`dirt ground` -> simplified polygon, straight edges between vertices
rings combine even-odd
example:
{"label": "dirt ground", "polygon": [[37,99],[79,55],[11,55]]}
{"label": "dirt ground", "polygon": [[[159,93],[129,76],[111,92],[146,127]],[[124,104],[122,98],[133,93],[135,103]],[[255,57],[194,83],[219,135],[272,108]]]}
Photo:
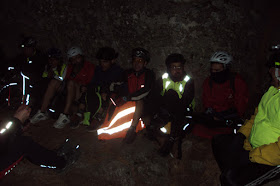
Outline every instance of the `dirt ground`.
{"label": "dirt ground", "polygon": [[[144,136],[143,132],[139,133],[134,143],[129,145],[123,144],[121,139],[117,139],[105,141],[98,141],[96,133],[90,133],[86,131],[86,126],[81,126],[76,129],[72,129],[68,126],[60,130],[52,127],[54,120],[47,120],[31,126],[25,134],[31,136],[37,142],[50,149],[57,149],[68,137],[72,142],[80,145],[81,155],[78,161],[66,171],[61,173],[34,165],[27,160],[20,162],[14,170],[0,181],[0,185],[19,185],[23,186],[38,185],[57,185],[61,186],[88,185],[185,185],[201,185],[199,186],[219,185],[219,176],[220,172],[212,154],[210,141],[206,139],[202,139],[191,134],[184,139],[182,147],[183,154],[183,158],[179,160],[170,156],[163,158],[157,154],[158,144],[150,141]],[[280,185],[278,181],[266,185]]]}

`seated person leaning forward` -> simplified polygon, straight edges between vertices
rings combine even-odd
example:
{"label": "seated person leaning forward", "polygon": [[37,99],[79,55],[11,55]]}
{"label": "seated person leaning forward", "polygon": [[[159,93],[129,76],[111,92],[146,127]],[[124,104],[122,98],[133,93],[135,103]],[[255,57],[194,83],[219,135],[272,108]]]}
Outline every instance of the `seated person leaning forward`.
{"label": "seated person leaning forward", "polygon": [[[85,87],[90,81],[94,73],[95,65],[85,60],[82,51],[79,47],[73,47],[69,49],[67,54],[69,61],[69,63],[67,67],[65,81],[66,79],[66,87],[67,91],[66,102],[63,113],[60,114],[58,120],[54,124],[54,128],[64,128],[66,124],[70,123],[70,116],[72,107],[74,102],[79,100],[82,94],[82,91],[85,91]],[[42,120],[48,119],[47,109],[52,99],[56,93],[60,89],[61,81],[54,79],[49,83],[48,88],[44,96],[43,101],[41,108],[31,119],[31,123],[36,123]]]}

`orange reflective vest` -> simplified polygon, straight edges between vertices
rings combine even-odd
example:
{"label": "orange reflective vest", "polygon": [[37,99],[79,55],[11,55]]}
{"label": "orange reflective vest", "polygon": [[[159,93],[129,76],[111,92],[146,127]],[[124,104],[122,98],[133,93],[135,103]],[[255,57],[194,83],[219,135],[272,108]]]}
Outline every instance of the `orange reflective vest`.
{"label": "orange reflective vest", "polygon": [[[115,108],[114,112],[110,120],[108,120],[109,116],[108,111],[105,120],[101,127],[97,131],[98,139],[101,140],[107,140],[117,138],[124,138],[126,135],[127,131],[131,125],[136,105],[134,101],[129,101],[127,102],[121,106]],[[146,127],[145,126],[142,120],[140,119],[136,128],[136,132],[137,132],[144,129]]]}

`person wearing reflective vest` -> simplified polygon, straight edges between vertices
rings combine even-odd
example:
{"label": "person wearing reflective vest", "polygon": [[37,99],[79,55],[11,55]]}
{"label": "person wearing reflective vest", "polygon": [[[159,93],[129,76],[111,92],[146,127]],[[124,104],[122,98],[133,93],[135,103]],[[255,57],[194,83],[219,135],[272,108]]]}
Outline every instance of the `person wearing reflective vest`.
{"label": "person wearing reflective vest", "polygon": [[273,84],[263,96],[258,106],[255,111],[255,114],[251,116],[251,119],[246,121],[242,127],[238,130],[237,134],[228,134],[218,135],[213,138],[212,143],[213,152],[217,162],[222,172],[220,177],[221,185],[261,185],[273,178],[279,178],[280,166],[280,122],[280,70],[279,72],[280,64],[280,54],[276,53],[271,55],[268,63],[269,67],[269,72],[272,78],[272,84]]}
{"label": "person wearing reflective vest", "polygon": [[66,97],[66,102],[64,106],[63,111],[59,116],[57,120],[53,125],[54,127],[59,129],[63,128],[70,123],[70,116],[72,113],[72,109],[75,105],[73,103],[78,101],[81,97],[82,93],[86,91],[86,85],[89,84],[94,74],[95,65],[90,62],[86,61],[85,57],[80,47],[75,46],[68,49],[67,56],[69,61],[66,72],[65,78],[52,79],[44,96],[41,108],[30,120],[31,123],[36,123],[42,120],[45,120],[49,118],[47,111],[51,102],[51,100],[55,97],[56,93],[60,91],[62,81],[66,80],[65,81],[66,83],[65,87],[67,92]]}
{"label": "person wearing reflective vest", "polygon": [[[156,105],[153,112],[154,114],[151,121],[151,124],[147,123],[147,128],[150,134],[153,135],[160,129],[165,133],[168,133],[167,137],[164,143],[159,150],[160,155],[165,156],[169,154],[172,149],[174,143],[177,138],[181,140],[185,133],[185,131],[189,131],[191,126],[192,110],[192,105],[194,98],[194,83],[190,76],[185,73],[184,69],[184,65],[186,61],[183,55],[178,53],[174,53],[169,55],[166,59],[165,63],[167,68],[167,73],[164,73],[161,78],[157,82],[154,90],[151,95],[151,104]],[[166,130],[169,128],[161,128],[171,121],[171,131]]]}
{"label": "person wearing reflective vest", "polygon": [[23,123],[27,120],[31,111],[30,107],[25,105],[21,105],[14,114],[13,117],[4,120],[0,122],[0,179],[9,174],[17,165],[21,160],[25,158],[34,164],[39,166],[43,168],[47,168],[57,170],[63,170],[67,167],[74,163],[79,157],[80,152],[79,150],[79,146],[72,146],[68,144],[63,146],[57,151],[50,150],[40,145],[34,141],[28,136],[24,136],[23,134],[27,127],[23,127]]}
{"label": "person wearing reflective vest", "polygon": [[[65,78],[66,72],[66,64],[63,63],[62,54],[61,50],[57,48],[49,48],[47,52],[48,62],[47,66],[45,64],[45,69],[42,75],[42,79],[37,83],[33,86],[31,93],[30,105],[31,105],[34,111],[36,111],[40,108],[39,106],[42,101],[42,100],[50,82],[54,79],[58,82],[60,83]],[[33,115],[32,112],[31,115]]]}

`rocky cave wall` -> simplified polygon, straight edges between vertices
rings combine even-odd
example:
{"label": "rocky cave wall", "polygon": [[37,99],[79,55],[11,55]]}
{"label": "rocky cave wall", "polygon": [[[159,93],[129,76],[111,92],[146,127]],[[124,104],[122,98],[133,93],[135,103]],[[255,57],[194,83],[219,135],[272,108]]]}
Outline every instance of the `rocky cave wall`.
{"label": "rocky cave wall", "polygon": [[130,52],[132,48],[141,46],[149,50],[151,54],[151,63],[147,66],[153,69],[159,77],[165,70],[164,61],[168,54],[175,52],[182,53],[187,60],[185,68],[195,81],[197,110],[201,110],[201,104],[202,82],[209,73],[209,65],[208,60],[213,52],[221,50],[229,52],[234,58],[233,70],[240,73],[249,84],[251,96],[251,103],[255,106],[258,101],[258,93],[262,94],[263,88],[258,81],[262,80],[265,73],[262,62],[266,57],[266,48],[271,39],[269,33],[265,38],[265,13],[262,9],[267,4],[260,0],[256,1],[210,0],[135,0],[131,1],[125,0],[45,0],[41,1],[29,0],[12,0],[1,2],[1,34],[0,47],[3,58],[8,59],[19,53],[19,44],[24,36],[33,36],[38,40],[40,49],[44,51],[48,48],[54,46],[59,48],[66,53],[67,49],[74,45],[80,46],[89,60],[96,64],[95,53],[99,47],[108,46],[114,47],[119,53],[118,63],[125,68],[130,67]]}

